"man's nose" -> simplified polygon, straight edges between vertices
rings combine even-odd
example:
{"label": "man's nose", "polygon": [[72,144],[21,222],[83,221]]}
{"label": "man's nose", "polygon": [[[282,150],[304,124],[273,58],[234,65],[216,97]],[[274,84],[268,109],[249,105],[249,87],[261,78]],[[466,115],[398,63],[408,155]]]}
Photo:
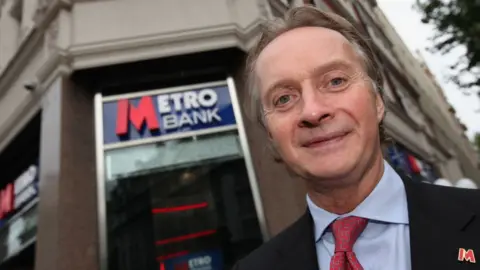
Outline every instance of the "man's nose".
{"label": "man's nose", "polygon": [[315,89],[311,86],[307,86],[302,92],[303,106],[300,115],[299,122],[299,126],[308,128],[315,127],[333,118],[334,116],[334,111],[331,102],[325,93]]}

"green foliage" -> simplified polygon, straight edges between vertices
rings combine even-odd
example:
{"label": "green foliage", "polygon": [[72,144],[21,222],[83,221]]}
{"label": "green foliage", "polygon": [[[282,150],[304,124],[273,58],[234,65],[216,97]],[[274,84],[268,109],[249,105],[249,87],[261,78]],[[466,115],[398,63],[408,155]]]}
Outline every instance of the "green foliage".
{"label": "green foliage", "polygon": [[478,152],[480,153],[480,133],[476,133],[474,136],[474,138],[473,142]]}
{"label": "green foliage", "polygon": [[[466,49],[465,53],[455,64],[450,67],[452,72],[451,80],[464,89],[473,89],[478,90],[480,86],[480,0],[417,0],[416,7],[422,14],[422,22],[428,24],[432,24],[436,31],[432,38],[434,45],[431,49],[434,52],[438,52],[445,54],[449,52],[455,47],[462,46]],[[476,93],[480,96],[480,90]]]}

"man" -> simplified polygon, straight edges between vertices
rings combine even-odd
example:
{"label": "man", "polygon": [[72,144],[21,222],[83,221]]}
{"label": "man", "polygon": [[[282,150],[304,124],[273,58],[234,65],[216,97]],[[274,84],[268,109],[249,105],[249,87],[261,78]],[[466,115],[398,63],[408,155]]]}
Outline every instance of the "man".
{"label": "man", "polygon": [[258,43],[251,51],[248,59],[249,89],[257,116],[266,130],[274,150],[289,170],[306,183],[308,210],[298,221],[235,265],[234,270],[388,269],[480,269],[480,263],[476,264],[475,254],[480,256],[480,194],[476,191],[441,187],[415,182],[406,177],[400,177],[383,158],[381,148],[385,110],[381,87],[383,83],[381,71],[368,44],[348,21],[336,15],[323,12],[312,7],[301,7],[291,10],[283,21],[268,22]]}

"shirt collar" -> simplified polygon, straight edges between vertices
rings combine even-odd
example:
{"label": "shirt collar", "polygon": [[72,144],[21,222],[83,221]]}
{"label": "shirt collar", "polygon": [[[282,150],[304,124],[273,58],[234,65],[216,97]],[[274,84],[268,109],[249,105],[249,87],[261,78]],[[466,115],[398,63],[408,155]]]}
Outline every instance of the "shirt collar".
{"label": "shirt collar", "polygon": [[386,161],[384,161],[384,172],[379,182],[369,196],[351,212],[341,216],[327,211],[315,205],[307,194],[307,206],[313,218],[315,226],[315,239],[318,241],[330,224],[337,218],[347,216],[357,216],[381,222],[399,224],[409,224],[407,203],[405,187],[400,177]]}

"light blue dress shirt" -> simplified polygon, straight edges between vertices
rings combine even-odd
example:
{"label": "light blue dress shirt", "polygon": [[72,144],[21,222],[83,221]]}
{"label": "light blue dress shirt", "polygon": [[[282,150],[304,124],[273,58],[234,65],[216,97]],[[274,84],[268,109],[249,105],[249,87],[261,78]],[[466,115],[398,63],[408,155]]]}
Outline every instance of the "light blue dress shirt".
{"label": "light blue dress shirt", "polygon": [[357,240],[353,248],[359,261],[365,270],[383,270],[387,269],[396,270],[411,270],[411,265],[408,209],[405,188],[401,178],[385,160],[384,163],[384,173],[380,181],[370,195],[350,213],[340,216],[324,210],[315,205],[307,194],[307,204],[315,224],[314,231],[319,268],[322,270],[326,270],[330,269],[330,260],[334,253],[335,245],[333,234],[328,227],[332,222],[338,218],[349,216],[356,216],[366,218],[370,221],[367,226]]}

